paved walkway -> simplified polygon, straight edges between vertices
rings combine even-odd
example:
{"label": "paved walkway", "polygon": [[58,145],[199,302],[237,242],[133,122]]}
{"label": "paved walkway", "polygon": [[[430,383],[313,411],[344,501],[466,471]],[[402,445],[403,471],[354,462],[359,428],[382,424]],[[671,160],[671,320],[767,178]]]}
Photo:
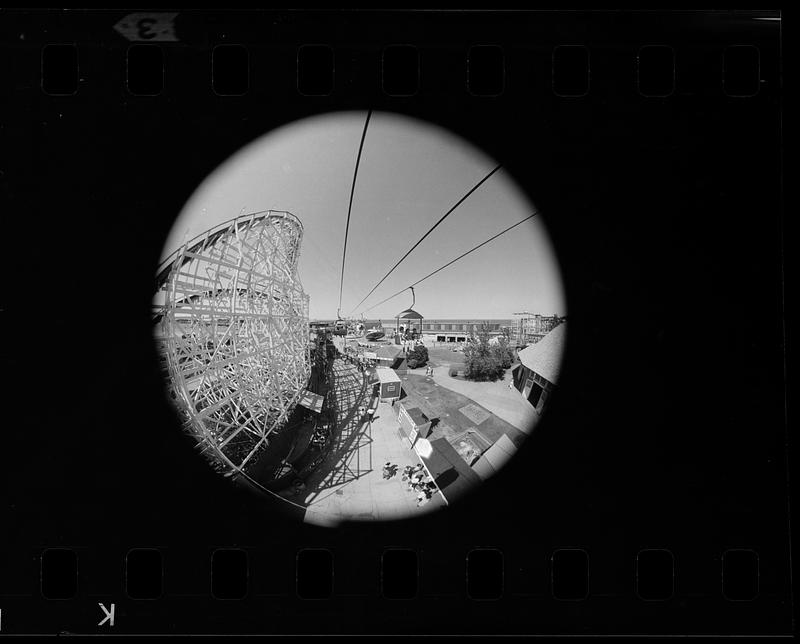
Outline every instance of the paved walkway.
{"label": "paved walkway", "polygon": [[[421,507],[417,507],[416,495],[402,479],[403,467],[421,462],[403,434],[390,403],[380,403],[375,411],[372,422],[358,423],[353,432],[352,448],[345,454],[331,455],[331,462],[322,467],[327,473],[322,480],[308,481],[311,485],[296,502],[307,504],[304,521],[318,525],[334,526],[343,520],[392,520],[410,518],[424,512],[432,511],[444,503],[437,495]],[[389,480],[383,479],[382,468],[387,461],[397,466],[397,474]]]}
{"label": "paved walkway", "polygon": [[[449,363],[434,368],[434,382],[451,390],[466,396],[526,434],[530,434],[538,420],[538,414],[534,409],[513,386],[513,378],[511,370],[506,370],[503,380],[499,380],[495,382],[473,382],[449,376]],[[424,374],[424,368],[408,372]],[[513,388],[508,388],[510,382]]]}

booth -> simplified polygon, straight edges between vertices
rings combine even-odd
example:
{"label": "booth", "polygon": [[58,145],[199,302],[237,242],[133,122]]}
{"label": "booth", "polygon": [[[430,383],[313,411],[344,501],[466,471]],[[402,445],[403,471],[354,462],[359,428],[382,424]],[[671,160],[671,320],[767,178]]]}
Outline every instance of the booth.
{"label": "booth", "polygon": [[379,389],[378,396],[381,402],[391,402],[400,398],[402,389],[401,379],[394,370],[384,367],[379,367],[375,369],[375,374],[378,380]]}
{"label": "booth", "polygon": [[429,418],[417,407],[410,407],[400,404],[398,414],[398,420],[410,442],[413,445],[418,437],[425,438],[430,434],[431,422]]}

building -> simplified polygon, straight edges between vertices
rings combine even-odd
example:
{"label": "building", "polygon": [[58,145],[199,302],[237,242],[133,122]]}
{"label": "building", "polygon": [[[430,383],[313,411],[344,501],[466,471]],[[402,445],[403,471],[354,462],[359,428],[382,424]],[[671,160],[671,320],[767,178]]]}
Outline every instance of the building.
{"label": "building", "polygon": [[514,368],[514,385],[540,414],[547,405],[547,401],[558,382],[559,375],[566,335],[566,323],[561,323],[544,336],[541,340],[519,351],[518,356],[520,362]]}
{"label": "building", "polygon": [[485,480],[495,475],[514,455],[517,451],[517,448],[507,434],[503,434],[494,444],[481,454],[481,455],[472,466],[473,471],[482,479]]}
{"label": "building", "polygon": [[557,326],[565,321],[567,317],[555,315],[546,316],[525,311],[523,312],[515,313],[510,332],[512,342],[519,347],[527,345],[534,344],[540,340]]}
{"label": "building", "polygon": [[514,321],[510,319],[473,319],[426,319],[422,324],[422,333],[438,342],[464,342],[467,338],[476,333],[486,324],[491,335],[499,335],[512,326]]}
{"label": "building", "polygon": [[378,397],[381,402],[392,402],[400,399],[402,392],[402,383],[400,378],[395,371],[390,368],[384,367],[380,367],[375,370],[375,383],[378,389]]}

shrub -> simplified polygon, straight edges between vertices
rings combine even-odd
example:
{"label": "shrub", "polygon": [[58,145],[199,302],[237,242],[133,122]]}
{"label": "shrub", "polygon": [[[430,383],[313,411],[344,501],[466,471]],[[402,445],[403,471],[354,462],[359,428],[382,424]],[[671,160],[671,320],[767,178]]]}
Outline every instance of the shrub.
{"label": "shrub", "polygon": [[465,378],[476,381],[494,381],[503,376],[506,361],[510,367],[511,362],[505,350],[506,345],[490,346],[489,341],[489,334],[487,326],[483,324],[476,336],[472,336],[464,349],[466,367],[465,372]]}
{"label": "shrub", "polygon": [[449,369],[449,375],[453,377],[463,377],[465,374],[465,364],[452,364]]}
{"label": "shrub", "polygon": [[428,361],[428,351],[426,347],[419,345],[410,351],[407,355],[408,366],[413,369],[419,366],[424,366]]}
{"label": "shrub", "polygon": [[496,357],[491,353],[488,354],[475,356],[466,366],[465,373],[466,378],[477,381],[496,381],[503,370]]}

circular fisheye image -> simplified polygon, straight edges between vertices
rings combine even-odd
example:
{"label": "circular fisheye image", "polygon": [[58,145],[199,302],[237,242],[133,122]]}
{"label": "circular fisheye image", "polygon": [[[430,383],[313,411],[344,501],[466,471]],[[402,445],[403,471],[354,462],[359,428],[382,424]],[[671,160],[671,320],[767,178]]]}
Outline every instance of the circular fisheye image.
{"label": "circular fisheye image", "polygon": [[179,215],[164,246],[154,299],[154,334],[168,393],[197,449],[218,472],[264,494],[281,498],[308,522],[332,527],[343,521],[398,520],[448,508],[501,469],[534,430],[557,386],[566,332],[565,294],[556,258],[541,216],[501,164],[450,131],[426,122],[386,112],[338,112],[297,121],[261,137],[226,161],[198,187]]}

